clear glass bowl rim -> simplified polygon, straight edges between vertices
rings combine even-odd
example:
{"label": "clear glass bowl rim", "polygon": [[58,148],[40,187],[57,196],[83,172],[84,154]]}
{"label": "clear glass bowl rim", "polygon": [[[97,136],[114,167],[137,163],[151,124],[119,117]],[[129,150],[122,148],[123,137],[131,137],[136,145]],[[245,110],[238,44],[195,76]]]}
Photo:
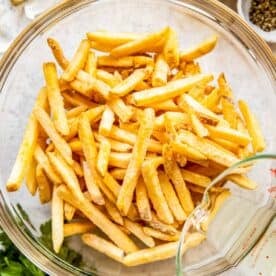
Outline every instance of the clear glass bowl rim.
{"label": "clear glass bowl rim", "polygon": [[[198,0],[151,0],[158,2],[168,2],[180,7],[184,6],[202,13],[206,16],[206,11],[212,19],[221,23],[231,32],[248,48],[252,55],[264,68],[271,83],[275,85],[276,75],[275,65],[276,61],[271,50],[264,40],[241,18],[232,10],[216,0],[210,0],[206,1]],[[2,191],[0,193],[0,225],[21,252],[35,264],[48,274],[53,275],[76,275],[84,272],[77,268],[73,267],[57,257],[37,243],[34,238],[29,235],[21,228],[17,224],[12,214],[13,212],[5,201]],[[20,33],[7,50],[0,61],[0,93],[5,83],[5,82],[17,59],[24,50],[41,31],[66,16],[95,2],[99,2],[101,0],[69,0],[61,3],[53,7],[42,14],[32,22]]]}

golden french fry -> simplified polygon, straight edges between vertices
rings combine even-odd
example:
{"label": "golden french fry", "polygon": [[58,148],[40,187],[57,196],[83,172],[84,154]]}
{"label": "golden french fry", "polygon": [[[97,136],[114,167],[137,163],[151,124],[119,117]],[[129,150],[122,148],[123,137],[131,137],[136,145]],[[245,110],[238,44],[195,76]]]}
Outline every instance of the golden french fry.
{"label": "golden french fry", "polygon": [[199,174],[189,170],[183,169],[182,168],[181,172],[183,179],[188,182],[202,187],[206,187],[210,184],[211,180],[209,177]]}
{"label": "golden french fry", "polygon": [[216,35],[214,35],[209,38],[205,40],[196,46],[186,50],[180,52],[180,60],[183,61],[191,61],[204,55],[212,51],[216,45],[218,38]]}
{"label": "golden french fry", "polygon": [[99,105],[95,103],[88,99],[88,98],[77,93],[71,93],[67,92],[62,93],[62,94],[64,98],[65,102],[66,103],[70,104],[70,105],[75,107],[80,106],[82,105],[88,107],[86,108],[90,108],[98,106]]}
{"label": "golden french fry", "polygon": [[38,144],[35,146],[34,157],[36,161],[43,169],[47,175],[50,180],[55,184],[60,184],[62,181],[58,174],[56,173],[54,169],[50,163],[48,158],[46,154]]}
{"label": "golden french fry", "polygon": [[72,167],[68,165],[62,157],[62,156],[57,153],[49,152],[47,154],[51,163],[59,174],[62,179],[66,184],[75,196],[80,200],[84,197],[80,189],[80,187],[78,179]]}
{"label": "golden french fry", "polygon": [[224,73],[221,73],[218,78],[218,82],[220,95],[225,96],[223,97],[233,98],[233,94],[232,90],[226,81]]}
{"label": "golden french fry", "polygon": [[105,206],[106,210],[109,215],[111,219],[111,220],[120,225],[124,225],[124,222],[122,216],[121,217],[120,213],[114,204],[107,199],[105,199]]}
{"label": "golden french fry", "polygon": [[170,111],[174,112],[175,110],[175,112],[180,111],[180,109],[175,103],[172,99],[170,99],[159,103],[149,104],[148,106],[153,108],[153,109],[157,111],[161,110],[167,112],[165,111]]}
{"label": "golden french fry", "polygon": [[107,171],[103,179],[104,184],[106,185],[116,198],[118,195],[121,187],[120,185],[116,180],[113,175],[108,172]]}
{"label": "golden french fry", "polygon": [[75,222],[67,223],[63,225],[64,231],[64,237],[67,237],[80,234],[86,233],[90,231],[95,228],[94,224],[93,224],[89,221],[77,221],[79,222]]}
{"label": "golden french fry", "polygon": [[[161,245],[159,245],[153,248],[143,249],[133,253],[128,254],[125,258],[124,256],[123,263],[127,266],[134,266],[149,263],[166,259],[173,257],[176,254],[177,250],[178,242],[168,242],[170,243],[165,243]],[[186,241],[184,243],[183,247],[182,254],[187,250],[200,244],[205,238],[204,234],[198,233],[193,233],[188,236]]]}
{"label": "golden french fry", "polygon": [[85,71],[90,75],[93,77],[97,76],[96,75],[97,69],[97,58],[94,52],[92,51],[91,50],[88,54],[86,63],[85,67]]}
{"label": "golden french fry", "polygon": [[142,168],[142,173],[143,177],[148,193],[150,199],[156,212],[159,219],[166,223],[171,224],[174,220],[172,214],[166,201],[158,178],[157,171],[157,167],[153,165],[155,164],[153,160],[146,160],[148,161],[144,161]]}
{"label": "golden french fry", "polygon": [[265,143],[261,130],[259,123],[258,123],[256,118],[251,111],[249,107],[244,101],[241,100],[237,103],[239,104],[239,108],[242,114],[247,128],[250,135],[252,139],[252,144],[254,151],[255,152],[259,152],[263,151],[265,147]]}
{"label": "golden french fry", "polygon": [[36,166],[37,166],[36,162],[34,158],[32,158],[29,164],[29,166],[26,172],[26,178],[25,176],[26,185],[28,190],[31,194],[33,197],[36,194],[37,188],[36,173]]}
{"label": "golden french fry", "polygon": [[76,210],[77,209],[68,203],[66,201],[64,204],[64,217],[67,221],[71,221],[73,218],[75,214]]}
{"label": "golden french fry", "polygon": [[131,159],[132,155],[131,153],[117,152],[111,152],[109,156],[109,166],[125,169],[128,167]]}
{"label": "golden french fry", "polygon": [[39,107],[34,107],[34,112],[35,116],[39,123],[52,141],[56,148],[66,161],[68,164],[72,165],[73,163],[72,156],[72,152],[70,147],[66,142],[57,132],[49,116],[43,109]]}
{"label": "golden french fry", "polygon": [[132,56],[117,58],[110,56],[99,56],[98,59],[98,66],[106,66],[120,68],[127,68],[132,67],[136,68],[144,66],[152,63],[152,59],[151,57],[143,56]]}
{"label": "golden french fry", "polygon": [[133,114],[132,110],[129,105],[128,107],[121,98],[116,98],[109,101],[108,100],[108,104],[112,111],[119,117],[122,122],[128,122],[132,116]]}
{"label": "golden french fry", "polygon": [[111,89],[111,92],[114,96],[121,97],[126,95],[133,91],[136,86],[145,78],[146,74],[146,73],[145,69],[136,69],[136,70],[120,83]]}
{"label": "golden french fry", "polygon": [[186,113],[178,112],[166,112],[156,117],[155,122],[154,128],[157,130],[161,130],[165,128],[165,118],[173,123],[174,126],[178,128],[182,128],[186,129],[187,127],[185,126],[189,125],[189,118],[187,114]]}
{"label": "golden french fry", "polygon": [[252,190],[256,189],[257,185],[257,183],[247,177],[247,176],[239,174],[231,174],[226,177],[226,179],[231,181],[243,188]]}
{"label": "golden french fry", "polygon": [[90,202],[84,198],[81,202],[76,199],[69,191],[66,187],[62,185],[58,191],[58,195],[65,201],[69,203],[79,210],[90,220],[106,234],[115,244],[126,252],[133,252],[138,249],[131,239],[124,233],[113,223],[99,210]]}
{"label": "golden french fry", "polygon": [[164,46],[163,53],[164,56],[168,64],[171,68],[177,67],[179,64],[179,45],[177,35],[175,31],[173,29],[169,28],[169,31],[167,39]]}
{"label": "golden french fry", "polygon": [[122,168],[115,168],[111,170],[110,169],[110,173],[114,179],[119,180],[123,180],[125,175],[126,170]]}
{"label": "golden french fry", "polygon": [[[122,81],[123,80],[118,80],[114,75],[106,71],[101,69],[97,69],[96,72],[96,78],[104,82],[110,86],[112,88],[114,87]],[[119,72],[117,71],[116,71],[117,73]]]}
{"label": "golden french fry", "polygon": [[108,135],[110,132],[113,124],[115,120],[115,117],[113,111],[108,107],[110,106],[106,106],[106,107],[102,115],[102,118],[99,127],[99,132],[100,134],[108,136]]}
{"label": "golden french fry", "polygon": [[153,212],[152,214],[152,220],[147,222],[148,225],[157,230],[167,234],[174,235],[178,233],[178,231],[171,225],[165,224],[159,220],[155,214]]}
{"label": "golden french fry", "polygon": [[210,137],[212,141],[213,140],[216,143],[220,145],[226,149],[235,153],[237,153],[239,150],[240,149],[238,144],[233,142],[232,141],[219,138],[214,137]]}
{"label": "golden french fry", "polygon": [[155,87],[166,85],[169,72],[169,66],[166,61],[163,55],[161,53],[159,56],[158,54],[152,75],[152,86]]}
{"label": "golden french fry", "polygon": [[133,103],[138,106],[142,106],[153,103],[161,102],[178,96],[186,92],[199,82],[208,82],[213,79],[212,75],[204,74],[200,74],[183,79],[172,81],[166,84],[165,86],[152,88],[137,92],[131,94]]}
{"label": "golden french fry", "polygon": [[231,128],[236,129],[237,127],[237,123],[238,115],[235,110],[235,108],[232,102],[228,98],[222,97],[221,101],[222,109],[222,113],[224,118],[229,124]]}
{"label": "golden french fry", "polygon": [[137,183],[136,188],[136,202],[139,213],[140,216],[142,220],[146,221],[150,221],[152,219],[151,212],[151,208],[147,192],[145,184],[142,177],[140,177]]}
{"label": "golden french fry", "polygon": [[158,175],[161,187],[162,190],[169,207],[173,215],[177,221],[183,221],[186,219],[186,215],[183,209],[182,208],[180,203],[176,195],[172,185],[169,180],[168,176],[162,171],[159,171]]}
{"label": "golden french fry", "polygon": [[143,81],[140,81],[142,82],[138,83],[134,89],[134,91],[138,91],[143,90],[150,88],[150,86],[147,82]]}
{"label": "golden french fry", "polygon": [[116,246],[112,243],[103,238],[98,237],[97,235],[91,234],[83,234],[82,237],[82,241],[89,246],[100,252],[113,259],[119,262],[123,262],[124,250]]}
{"label": "golden french fry", "polygon": [[47,177],[44,172],[41,166],[39,165],[37,165],[36,170],[36,180],[38,187],[39,198],[41,203],[43,204],[48,202],[51,200],[52,196],[52,185]]}
{"label": "golden french fry", "polygon": [[61,68],[65,70],[69,63],[69,62],[65,56],[61,47],[58,42],[54,39],[52,38],[48,38],[47,41],[49,47],[50,47],[53,54],[57,62],[60,66]]}
{"label": "golden french fry", "polygon": [[132,201],[133,195],[138,179],[139,175],[141,171],[142,164],[145,158],[149,142],[150,137],[153,130],[154,118],[155,117],[154,110],[147,107],[144,111],[144,118],[142,119],[138,133],[137,139],[134,146],[131,159],[128,165],[126,173],[117,201],[117,205],[119,209],[123,214],[127,214]]}
{"label": "golden french fry", "polygon": [[110,54],[115,57],[119,57],[131,55],[138,53],[150,51],[150,49],[154,47],[160,40],[164,39],[164,37],[167,37],[169,28],[167,27],[158,32],[143,36],[142,37],[124,44],[117,47],[111,50]]}
{"label": "golden french fry", "polygon": [[221,208],[221,207],[225,201],[231,194],[229,190],[227,190],[225,191],[220,193],[215,199],[214,206],[213,206],[211,211],[209,215],[208,216],[207,220],[206,220],[202,223],[201,224],[201,229],[202,227],[203,231],[207,231],[208,227],[210,223],[216,215]]}
{"label": "golden french fry", "polygon": [[178,233],[174,235],[172,235],[166,234],[155,229],[148,227],[143,227],[143,229],[144,233],[156,239],[166,241],[178,241],[180,237],[180,234]]}
{"label": "golden french fry", "polygon": [[103,176],[104,176],[107,171],[108,168],[109,158],[111,150],[111,145],[108,139],[102,139],[102,140],[100,143],[99,150],[97,158],[97,162],[96,166],[99,173]]}
{"label": "golden french fry", "polygon": [[220,98],[219,89],[217,88],[216,87],[213,91],[202,100],[202,104],[207,108],[212,111],[214,111],[218,104]]}
{"label": "golden french fry", "polygon": [[83,112],[87,110],[88,108],[88,107],[84,105],[80,105],[71,109],[66,112],[67,119],[69,119],[77,117]]}
{"label": "golden french fry", "polygon": [[67,81],[72,81],[75,77],[79,70],[80,70],[84,67],[85,63],[86,62],[90,47],[90,42],[87,40],[82,40],[76,52],[75,53],[73,58],[69,63],[62,75],[61,78]]}
{"label": "golden french fry", "polygon": [[154,239],[146,234],[144,233],[143,228],[140,224],[133,222],[127,219],[124,219],[124,226],[134,235],[146,245],[149,247],[154,247],[155,245]]}
{"label": "golden french fry", "polygon": [[61,247],[64,239],[64,232],[63,228],[64,220],[63,212],[64,208],[63,200],[58,196],[57,192],[58,186],[54,185],[53,189],[52,204],[51,206],[52,210],[52,236],[53,248],[56,253],[59,253]]}
{"label": "golden french fry", "polygon": [[186,186],[185,182],[181,174],[181,171],[173,157],[173,153],[172,150],[169,145],[164,145],[163,149],[164,165],[165,172],[172,182],[175,188],[178,197],[180,201],[180,203],[186,214],[190,214],[194,208],[194,205],[189,191]]}

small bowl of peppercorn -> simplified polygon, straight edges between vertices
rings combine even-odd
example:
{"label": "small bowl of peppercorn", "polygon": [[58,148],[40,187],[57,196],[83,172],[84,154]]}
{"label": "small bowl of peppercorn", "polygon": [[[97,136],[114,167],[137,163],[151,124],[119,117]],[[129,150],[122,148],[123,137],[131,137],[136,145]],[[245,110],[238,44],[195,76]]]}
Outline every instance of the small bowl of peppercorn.
{"label": "small bowl of peppercorn", "polygon": [[268,42],[272,43],[276,43],[276,0],[237,0],[237,9],[240,16],[244,18],[251,27],[253,27],[256,32]]}

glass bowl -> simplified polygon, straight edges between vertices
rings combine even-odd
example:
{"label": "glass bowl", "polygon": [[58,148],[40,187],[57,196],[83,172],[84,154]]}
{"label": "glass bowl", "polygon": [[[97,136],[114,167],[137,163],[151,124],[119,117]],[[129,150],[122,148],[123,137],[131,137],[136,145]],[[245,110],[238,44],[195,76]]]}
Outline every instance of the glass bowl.
{"label": "glass bowl", "polygon": [[[76,267],[56,256],[41,243],[39,226],[50,218],[50,209],[48,205],[41,206],[37,198],[30,196],[23,184],[19,192],[7,194],[5,184],[14,161],[28,116],[31,111],[37,93],[43,82],[42,63],[53,58],[45,40],[50,36],[57,38],[61,42],[67,56],[72,55],[80,40],[87,31],[100,30],[136,32],[142,33],[157,30],[166,25],[172,26],[179,35],[181,47],[189,47],[213,33],[219,34],[219,43],[212,53],[200,59],[202,70],[217,74],[224,72],[234,91],[237,98],[242,98],[247,101],[260,121],[267,144],[266,152],[275,152],[276,136],[276,125],[275,66],[272,53],[264,41],[233,12],[217,1],[188,0],[184,1],[142,0],[103,0],[99,1],[87,0],[73,0],[60,4],[39,17],[21,33],[8,50],[0,62],[0,180],[1,186],[0,207],[0,224],[18,248],[32,261],[47,273],[53,275],[72,275],[77,274],[96,275],[175,275],[175,263],[174,259],[131,268],[127,268],[82,245],[78,237],[68,241],[69,245],[82,255],[85,268]],[[249,191],[238,189],[234,196],[228,200],[213,222],[206,241],[197,248],[189,250],[185,257],[185,272],[191,275],[207,275],[227,269],[245,254],[266,228],[275,212],[275,201],[269,192],[271,181],[268,175],[264,178],[256,169],[251,174],[259,184],[257,191]],[[30,216],[28,220],[22,209]],[[233,251],[238,246],[240,251]]]}

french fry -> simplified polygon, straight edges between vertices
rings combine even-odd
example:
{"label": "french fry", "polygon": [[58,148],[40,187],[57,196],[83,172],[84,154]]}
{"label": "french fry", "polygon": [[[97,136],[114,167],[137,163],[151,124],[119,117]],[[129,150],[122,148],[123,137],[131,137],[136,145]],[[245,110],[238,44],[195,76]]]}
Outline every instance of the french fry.
{"label": "french fry", "polygon": [[97,176],[97,180],[96,178],[98,184],[101,191],[110,202],[112,202],[115,206],[116,202],[116,198],[113,193],[108,187],[104,182],[102,178],[100,177],[102,176],[96,175]]}
{"label": "french fry", "polygon": [[122,168],[115,168],[111,170],[110,173],[114,179],[119,180],[123,180],[123,179],[125,175],[126,170]]}
{"label": "french fry", "polygon": [[[107,172],[104,177],[103,180],[104,183],[109,189],[111,191],[115,197],[118,197],[121,186],[120,185],[116,180],[112,174]],[[115,170],[114,168],[113,171]],[[125,173],[125,170],[124,171]]]}
{"label": "french fry", "polygon": [[93,234],[83,234],[82,237],[82,241],[89,246],[104,254],[113,259],[119,262],[122,262],[124,254],[124,250],[116,246],[112,243],[108,241]]}
{"label": "french fry", "polygon": [[178,233],[178,232],[174,227],[174,226],[166,224],[160,221],[155,214],[156,213],[152,213],[152,220],[147,222],[148,225],[157,230],[167,234],[174,235]]}
{"label": "french fry", "polygon": [[264,150],[265,146],[265,142],[258,122],[256,118],[251,111],[249,107],[244,101],[241,100],[237,103],[239,104],[239,108],[241,112],[245,122],[247,128],[250,135],[252,139],[252,145],[255,153],[256,152],[260,152]]}
{"label": "french fry", "polygon": [[109,215],[111,219],[111,220],[120,225],[124,225],[124,223],[123,219],[115,205],[107,199],[105,199],[105,206],[106,210]]}
{"label": "french fry", "polygon": [[97,106],[99,105],[93,102],[89,99],[88,98],[77,93],[73,93],[65,92],[67,93],[62,93],[65,103],[67,103],[75,107],[82,105],[87,107],[88,108],[92,108]]}
{"label": "french fry", "polygon": [[36,168],[36,180],[38,187],[39,198],[41,203],[42,204],[46,203],[50,201],[52,197],[52,185],[45,174],[41,166],[39,164]]}
{"label": "french fry", "polygon": [[155,87],[166,85],[169,72],[169,66],[166,61],[163,55],[161,53],[159,56],[158,54],[152,75],[152,86]]}
{"label": "french fry", "polygon": [[96,166],[99,173],[103,176],[104,176],[107,171],[108,168],[109,158],[111,150],[111,145],[108,139],[102,139],[102,140],[100,143],[99,150],[97,158],[97,164]]}
{"label": "french fry", "polygon": [[232,102],[227,98],[222,97],[221,101],[222,107],[222,113],[224,118],[229,124],[231,128],[236,129],[237,127],[237,121],[238,117],[234,106]]}
{"label": "french fry", "polygon": [[90,75],[93,77],[97,76],[96,75],[97,69],[97,58],[94,52],[92,51],[91,50],[88,54],[87,59],[85,66],[85,71]]}
{"label": "french fry", "polygon": [[134,91],[138,91],[143,90],[150,88],[150,86],[147,82],[143,81],[140,81],[142,82],[138,83],[134,89]]}
{"label": "french fry", "polygon": [[143,227],[143,230],[145,234],[159,240],[168,241],[178,241],[180,237],[179,233],[174,235],[172,235],[166,234],[155,229],[148,227]]}
{"label": "french fry", "polygon": [[134,146],[131,159],[128,165],[126,173],[117,201],[117,206],[123,214],[127,214],[132,201],[133,195],[138,179],[139,175],[141,171],[142,164],[146,155],[150,137],[153,130],[153,124],[155,115],[153,109],[147,108],[144,111],[144,118],[142,119],[138,133],[137,139]]}
{"label": "french fry", "polygon": [[219,91],[222,96],[232,99],[230,98],[233,98],[233,94],[232,90],[226,81],[224,73],[221,73],[218,78]]}
{"label": "french fry", "polygon": [[148,161],[144,161],[142,168],[142,173],[145,184],[147,189],[148,195],[151,201],[159,219],[166,223],[171,224],[174,220],[171,212],[165,199],[158,177],[157,172],[157,168],[154,164],[152,160],[146,160]]}
{"label": "french fry", "polygon": [[79,221],[77,222],[73,222],[64,224],[63,227],[64,233],[64,237],[68,237],[71,236],[85,233],[89,232],[95,228],[94,224],[88,221]]}
{"label": "french fry", "polygon": [[199,174],[189,170],[183,169],[181,171],[182,176],[184,180],[191,183],[202,187],[206,187],[210,184],[211,180],[209,177]]}
{"label": "french fry", "polygon": [[127,229],[140,240],[147,246],[150,247],[154,247],[155,245],[154,239],[146,234],[144,233],[143,228],[140,224],[133,222],[127,219],[124,219],[124,224]]}
{"label": "french fry", "polygon": [[138,53],[149,51],[152,48],[161,40],[168,35],[168,27],[167,27],[158,32],[143,36],[142,37],[124,44],[117,47],[111,50],[110,54],[115,57],[119,57],[131,55]]}
{"label": "french fry", "polygon": [[238,185],[239,186],[246,189],[252,190],[256,189],[257,185],[257,183],[247,177],[247,176],[239,174],[231,174],[226,177],[226,179],[231,181]]}
{"label": "french fry", "polygon": [[194,131],[197,135],[197,136],[201,137],[205,137],[209,135],[208,129],[203,125],[195,113],[192,109],[188,108],[188,112],[190,119],[192,127]]}
{"label": "french fry", "polygon": [[26,172],[26,176],[25,179],[27,188],[31,195],[34,196],[36,194],[37,188],[36,173],[36,166],[37,166],[36,162],[34,158],[32,158],[29,164],[29,166]]}
{"label": "french fry", "polygon": [[146,73],[145,69],[137,69],[135,70],[134,70],[132,74],[131,74],[125,79],[120,83],[111,89],[111,93],[115,96],[120,97],[125,96],[134,90],[135,87],[145,78],[146,74]]}
{"label": "french fry", "polygon": [[116,86],[116,85],[122,81],[123,80],[118,80],[114,75],[101,69],[97,69],[96,72],[96,78],[104,82],[110,86],[112,88]]}
{"label": "french fry", "polygon": [[131,153],[127,153],[121,152],[120,153],[116,152],[110,152],[109,159],[109,166],[125,169],[128,167],[131,160],[132,155]]}
{"label": "french fry", "polygon": [[58,186],[54,185],[53,189],[52,206],[51,204],[52,212],[52,236],[53,248],[56,253],[59,253],[61,247],[64,239],[64,230],[63,226],[64,222],[63,209],[63,200],[58,196],[57,192]]}
{"label": "french fry", "polygon": [[124,233],[114,224],[99,210],[90,202],[86,199],[80,202],[73,196],[65,186],[60,186],[58,191],[58,195],[65,201],[69,203],[79,210],[91,221],[105,233],[116,245],[126,252],[133,252],[138,249],[131,239]]}
{"label": "french fry", "polygon": [[64,204],[64,216],[65,220],[70,221],[72,220],[74,216],[76,211],[75,207],[74,207],[68,203],[66,201]]}
{"label": "french fry", "polygon": [[217,138],[211,137],[212,140],[216,143],[220,145],[226,149],[235,153],[237,153],[239,150],[239,145],[236,143],[232,142],[232,141],[219,138]]}
{"label": "french fry", "polygon": [[173,29],[169,28],[168,36],[164,46],[163,53],[164,56],[168,64],[171,68],[174,68],[178,66],[179,64],[179,45],[177,35],[175,31]]}
{"label": "french fry", "polygon": [[109,101],[108,100],[108,104],[112,111],[119,117],[122,122],[128,122],[132,116],[133,114],[132,109],[128,106],[125,104],[123,100],[119,98],[116,98]]}
{"label": "french fry", "polygon": [[138,106],[142,106],[153,103],[161,102],[178,96],[186,92],[199,82],[207,82],[212,80],[212,75],[204,74],[200,74],[183,79],[172,81],[166,84],[165,86],[152,88],[137,92],[135,92],[131,95],[133,103]]}
{"label": "french fry", "polygon": [[129,152],[132,148],[132,146],[126,143],[122,143],[118,141],[105,137],[102,136],[97,133],[94,134],[96,142],[100,142],[103,139],[108,139],[110,143],[111,147],[112,150],[118,152]]}
{"label": "french fry", "polygon": [[102,115],[102,118],[99,127],[99,133],[106,136],[110,133],[112,126],[115,120],[115,117],[113,112],[107,105]]}
{"label": "french fry", "polygon": [[105,201],[103,197],[96,181],[93,175],[87,162],[83,161],[82,164],[83,165],[84,177],[87,189],[91,197],[92,201],[99,205],[104,205],[105,203]]}
{"label": "french fry", "polygon": [[186,215],[183,209],[182,208],[180,203],[170,182],[168,177],[167,176],[163,171],[159,171],[158,175],[162,191],[163,191],[165,198],[171,211],[173,215],[177,221],[183,221],[186,219]]}
{"label": "french fry", "polygon": [[75,196],[80,200],[83,198],[82,192],[81,192],[78,179],[72,167],[67,164],[60,154],[51,152],[48,152],[47,155],[51,163],[55,168],[55,169],[66,184]]}
{"label": "french fry", "polygon": [[151,212],[151,208],[147,192],[145,184],[142,177],[140,177],[137,183],[135,192],[136,198],[136,202],[139,214],[142,220],[146,221],[150,221],[152,219]]}
{"label": "french fry", "polygon": [[225,191],[220,193],[215,199],[214,206],[213,206],[211,211],[209,215],[208,216],[207,220],[201,223],[201,226],[202,230],[206,232],[210,223],[216,215],[221,208],[221,207],[223,204],[231,194],[229,190],[227,190]]}
{"label": "french fry", "polygon": [[65,70],[69,63],[69,62],[65,56],[61,47],[58,42],[54,39],[52,38],[48,38],[47,41],[49,47],[50,47],[53,54],[57,62],[61,68]]}
{"label": "french fry", "polygon": [[216,87],[213,91],[202,100],[202,103],[204,106],[212,111],[214,111],[218,104],[220,98],[219,89],[217,88]]}
{"label": "french fry", "polygon": [[196,46],[192,48],[180,52],[180,60],[183,61],[191,61],[204,55],[212,51],[216,45],[217,43],[217,39],[218,39],[216,35],[212,35],[211,37],[205,40]]}
{"label": "french fry", "polygon": [[189,125],[189,118],[187,114],[186,113],[178,112],[166,112],[160,115],[161,116],[156,117],[155,122],[154,128],[157,130],[161,130],[165,128],[165,115],[167,119],[168,120],[169,120],[174,123],[172,124],[176,127],[182,128],[186,129],[187,127],[185,126]]}
{"label": "french fry", "polygon": [[173,100],[169,99],[171,100],[167,100],[163,102],[152,104],[147,105],[153,108],[153,109],[157,111],[161,110],[166,111],[176,111],[174,112],[180,111],[180,108],[175,104]]}
{"label": "french fry", "polygon": [[47,175],[50,180],[55,184],[60,184],[62,181],[58,174],[56,173],[54,169],[50,163],[48,158],[47,156],[40,146],[37,144],[35,148],[34,155],[34,157],[36,161],[43,169]]}
{"label": "french fry", "polygon": [[67,119],[69,119],[77,117],[83,112],[87,110],[88,108],[88,107],[84,105],[80,105],[71,109],[66,112]]}
{"label": "french fry", "polygon": [[136,68],[144,66],[148,64],[152,63],[152,58],[145,56],[132,56],[117,58],[110,56],[99,56],[97,61],[99,67],[104,66],[114,67],[119,68],[127,68],[132,67]]}
{"label": "french fry", "polygon": [[69,63],[62,75],[61,78],[69,82],[73,80],[78,72],[80,70],[84,67],[85,63],[86,62],[90,47],[90,42],[87,40],[82,40],[73,58]]}
{"label": "french fry", "polygon": [[71,165],[73,164],[72,156],[72,152],[70,147],[66,142],[57,132],[49,116],[43,109],[39,107],[35,107],[33,112],[35,116],[39,123],[52,141],[56,148],[70,166]]}
{"label": "french fry", "polygon": [[[124,257],[123,262],[126,266],[134,266],[149,263],[166,259],[173,257],[176,254],[177,250],[178,242],[168,242],[170,243],[165,243],[161,245],[159,245],[153,248],[143,249],[133,253],[129,254]],[[188,236],[183,246],[182,254],[187,250],[200,244],[205,238],[204,234],[198,233],[193,233]]]}

